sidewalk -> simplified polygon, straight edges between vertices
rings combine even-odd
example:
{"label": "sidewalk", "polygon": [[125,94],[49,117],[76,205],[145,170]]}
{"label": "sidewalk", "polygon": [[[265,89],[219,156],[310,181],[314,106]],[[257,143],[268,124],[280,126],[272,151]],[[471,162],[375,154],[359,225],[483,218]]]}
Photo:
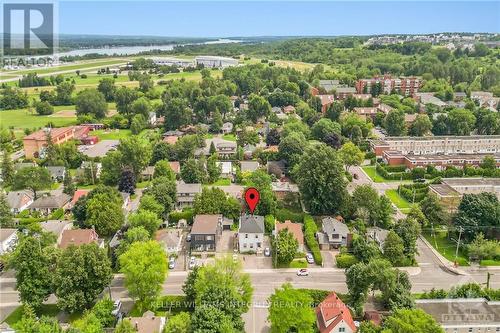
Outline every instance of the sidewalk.
{"label": "sidewalk", "polygon": [[455,267],[454,263],[447,259],[438,252],[423,236],[419,236],[420,240],[425,243],[425,244],[432,252],[441,263],[444,269],[445,269],[455,274],[460,275],[470,275],[462,269],[457,267]]}

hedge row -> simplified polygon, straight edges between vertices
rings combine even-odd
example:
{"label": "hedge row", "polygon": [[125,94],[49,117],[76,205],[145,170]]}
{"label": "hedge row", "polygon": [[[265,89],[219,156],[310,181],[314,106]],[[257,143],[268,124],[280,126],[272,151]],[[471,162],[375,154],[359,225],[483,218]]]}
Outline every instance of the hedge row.
{"label": "hedge row", "polygon": [[390,173],[399,172],[405,172],[407,168],[406,165],[393,165],[395,166],[388,165],[384,165],[383,167],[386,171]]}
{"label": "hedge row", "polygon": [[322,259],[321,254],[317,240],[315,236],[318,230],[315,222],[313,218],[309,215],[304,215],[303,221],[304,223],[304,231],[305,229],[304,235],[306,244],[310,250],[313,256],[314,260],[317,265],[322,265]]}
{"label": "hedge row", "polygon": [[376,169],[377,173],[383,177],[383,178],[391,180],[401,180],[399,179],[406,180],[410,180],[412,179],[412,175],[411,173],[403,172],[398,172],[390,173],[383,167],[379,164],[376,167]]}
{"label": "hedge row", "polygon": [[408,201],[411,202],[419,202],[421,201],[427,196],[429,189],[427,184],[413,184],[411,185],[400,185],[398,189],[400,195]]}
{"label": "hedge row", "polygon": [[358,259],[353,255],[348,253],[344,253],[342,254],[338,254],[336,257],[336,264],[338,268],[348,268],[357,263],[358,263]]}

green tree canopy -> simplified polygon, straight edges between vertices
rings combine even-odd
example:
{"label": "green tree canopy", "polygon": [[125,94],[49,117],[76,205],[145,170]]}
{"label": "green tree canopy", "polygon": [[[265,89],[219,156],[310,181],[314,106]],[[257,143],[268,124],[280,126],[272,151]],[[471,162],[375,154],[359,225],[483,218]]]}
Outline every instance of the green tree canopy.
{"label": "green tree canopy", "polygon": [[314,311],[311,305],[314,301],[309,294],[302,290],[295,289],[288,283],[283,285],[280,289],[276,289],[274,294],[270,296],[269,301],[270,303],[268,319],[271,324],[271,332],[276,333],[299,332],[314,332],[313,328],[316,318]]}
{"label": "green tree canopy", "polygon": [[127,251],[119,257],[120,271],[125,275],[125,285],[128,290],[131,297],[138,300],[140,309],[143,310],[151,307],[159,295],[162,289],[162,285],[165,280],[167,271],[167,263],[165,253],[163,249],[159,243],[155,241],[149,241],[147,242],[134,242]]}

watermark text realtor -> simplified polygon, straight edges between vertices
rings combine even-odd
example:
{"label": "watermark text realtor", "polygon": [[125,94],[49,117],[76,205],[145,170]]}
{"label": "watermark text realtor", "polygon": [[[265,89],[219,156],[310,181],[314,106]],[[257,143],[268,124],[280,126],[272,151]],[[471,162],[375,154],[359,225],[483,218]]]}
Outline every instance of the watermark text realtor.
{"label": "watermark text realtor", "polygon": [[56,48],[56,4],[50,1],[38,2],[25,2],[7,1],[2,3],[2,26],[3,30],[2,53],[3,58],[14,57],[19,57],[52,56]]}

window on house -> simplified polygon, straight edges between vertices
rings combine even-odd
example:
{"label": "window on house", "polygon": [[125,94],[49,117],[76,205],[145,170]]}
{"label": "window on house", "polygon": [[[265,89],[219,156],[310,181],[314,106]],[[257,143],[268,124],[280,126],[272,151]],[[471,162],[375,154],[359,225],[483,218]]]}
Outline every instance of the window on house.
{"label": "window on house", "polygon": [[338,332],[345,332],[345,328],[344,327],[340,327]]}
{"label": "window on house", "polygon": [[248,238],[248,234],[245,234],[245,238]]}
{"label": "window on house", "polygon": [[256,240],[258,237],[257,233],[255,236]]}

